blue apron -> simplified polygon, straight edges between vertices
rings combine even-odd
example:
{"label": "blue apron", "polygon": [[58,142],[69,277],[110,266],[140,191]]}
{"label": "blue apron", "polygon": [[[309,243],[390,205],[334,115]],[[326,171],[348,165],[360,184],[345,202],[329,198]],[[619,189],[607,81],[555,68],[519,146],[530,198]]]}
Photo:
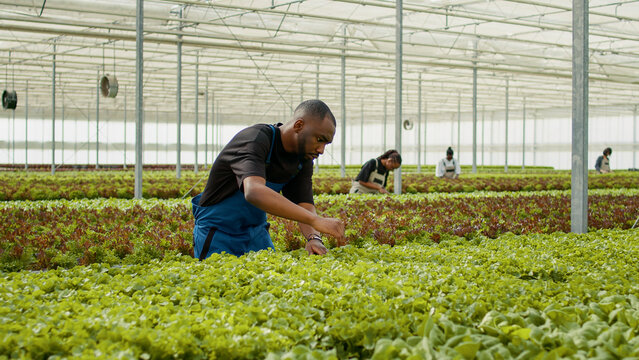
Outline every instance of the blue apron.
{"label": "blue apron", "polygon": [[[265,212],[246,201],[244,193],[238,190],[234,194],[220,202],[211,206],[199,206],[202,193],[192,198],[192,211],[195,218],[195,224],[193,232],[194,240],[194,256],[200,260],[207,258],[213,253],[220,253],[224,252],[239,256],[251,251],[257,251],[265,249],[275,249],[268,231],[269,226]],[[266,186],[279,193],[287,183],[274,183],[266,181]],[[269,125],[273,131],[272,140],[266,162],[268,168],[275,140],[275,129],[274,125]],[[301,161],[298,167],[298,172],[302,166]]]}

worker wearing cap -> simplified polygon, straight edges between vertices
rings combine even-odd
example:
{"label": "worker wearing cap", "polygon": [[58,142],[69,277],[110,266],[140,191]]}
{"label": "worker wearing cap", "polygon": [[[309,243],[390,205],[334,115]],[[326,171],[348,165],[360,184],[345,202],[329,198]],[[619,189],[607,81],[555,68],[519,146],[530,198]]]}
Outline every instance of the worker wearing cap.
{"label": "worker wearing cap", "polygon": [[212,166],[204,192],[191,200],[195,219],[194,234],[194,256],[202,260],[214,253],[224,252],[238,256],[248,252],[274,248],[268,231],[269,225],[266,220],[266,213],[299,222],[301,233],[307,238],[306,250],[311,254],[325,254],[327,250],[322,241],[321,232],[335,237],[339,245],[343,244],[345,228],[343,220],[318,216],[314,206],[311,180],[313,169],[313,160],[323,153],[326,145],[332,142],[335,133],[336,121],[328,106],[320,100],[303,101],[295,110],[293,118],[284,124],[279,123],[275,125],[257,124],[240,131],[222,150]]}
{"label": "worker wearing cap", "polygon": [[436,168],[436,176],[440,178],[456,179],[460,176],[461,171],[460,167],[458,163],[453,157],[453,150],[450,146],[446,151],[446,157],[440,160]]}
{"label": "worker wearing cap", "polygon": [[389,172],[400,167],[402,160],[401,156],[397,150],[388,150],[385,153],[378,157],[370,160],[363,165],[359,173],[353,182],[349,193],[380,193],[384,194],[388,193],[386,189],[387,180]]}

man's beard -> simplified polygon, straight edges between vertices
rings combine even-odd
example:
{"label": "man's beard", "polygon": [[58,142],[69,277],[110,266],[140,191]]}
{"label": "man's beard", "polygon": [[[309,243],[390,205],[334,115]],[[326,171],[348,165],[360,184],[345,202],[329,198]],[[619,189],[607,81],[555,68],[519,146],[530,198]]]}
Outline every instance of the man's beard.
{"label": "man's beard", "polygon": [[306,142],[305,138],[303,137],[301,137],[298,143],[298,147],[297,151],[298,153],[298,157],[303,158],[307,157],[306,156],[305,148]]}

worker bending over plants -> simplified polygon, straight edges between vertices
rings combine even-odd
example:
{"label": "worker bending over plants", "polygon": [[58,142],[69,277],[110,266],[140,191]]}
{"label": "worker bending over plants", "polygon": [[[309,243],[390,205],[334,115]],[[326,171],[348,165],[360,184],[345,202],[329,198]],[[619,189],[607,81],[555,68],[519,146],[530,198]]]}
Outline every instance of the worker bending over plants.
{"label": "worker bending over plants", "polygon": [[204,192],[192,199],[192,208],[195,219],[194,233],[194,256],[201,260],[215,253],[224,252],[238,256],[248,252],[274,248],[268,229],[266,213],[298,222],[302,233],[307,240],[306,249],[309,254],[325,254],[327,250],[322,241],[321,232],[335,237],[339,246],[344,244],[345,225],[343,220],[318,216],[314,205],[312,187],[313,160],[323,153],[326,145],[332,142],[336,127],[336,120],[328,106],[320,100],[309,100],[301,103],[295,110],[292,118],[284,124],[257,124],[241,130],[223,149],[213,163]]}
{"label": "worker bending over plants", "polygon": [[388,192],[386,188],[389,172],[394,170],[400,167],[402,160],[401,156],[397,150],[388,150],[383,154],[376,158],[368,161],[363,165],[359,173],[353,182],[352,186],[349,193],[377,193],[387,194]]}

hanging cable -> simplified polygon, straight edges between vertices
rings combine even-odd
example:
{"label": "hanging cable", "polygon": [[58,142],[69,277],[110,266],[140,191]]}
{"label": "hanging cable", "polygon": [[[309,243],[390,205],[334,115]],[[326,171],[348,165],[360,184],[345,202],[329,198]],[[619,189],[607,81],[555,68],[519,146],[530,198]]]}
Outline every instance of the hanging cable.
{"label": "hanging cable", "polygon": [[105,69],[105,46],[103,42],[102,47],[102,75],[104,75]]}
{"label": "hanging cable", "polygon": [[[235,34],[215,7],[211,6],[219,18],[238,44],[253,63],[258,73],[262,75],[284,103],[291,109],[293,105],[288,103],[282,94],[273,83],[267,75],[259,66],[253,57],[243,45],[239,38]],[[287,91],[293,84],[297,82],[302,75],[308,68],[311,64],[308,64],[289,85],[285,90]],[[209,175],[205,174],[197,181],[195,185],[182,196],[182,200],[205,178]],[[273,103],[262,115],[257,121],[258,123],[268,113],[275,103]],[[329,151],[325,153],[330,156],[333,161],[338,162]],[[329,39],[334,38],[340,30],[339,28]],[[328,40],[323,46],[325,48],[331,40]],[[354,12],[359,7],[355,7]]]}
{"label": "hanging cable", "polygon": [[15,89],[15,63],[13,63],[11,64],[12,68],[12,90]]}
{"label": "hanging cable", "polygon": [[[244,46],[224,19],[227,17],[222,16],[215,7],[211,5],[218,17],[218,18],[228,30],[240,47],[245,52],[256,68],[259,74],[263,76],[274,90],[285,105],[292,109],[293,107],[284,97],[271,81],[264,71],[260,68],[254,58]],[[292,85],[296,83],[302,75],[311,65],[307,64],[306,66],[299,74],[289,85],[284,91],[288,91]],[[325,48],[331,40],[340,32],[341,28],[338,28],[328,39],[324,44],[317,48]],[[275,101],[266,109],[257,121],[261,121],[264,117],[272,108],[275,105]],[[349,18],[361,7],[357,5],[349,15]]]}
{"label": "hanging cable", "polygon": [[41,16],[45,7],[46,1],[47,0],[44,0],[42,5],[40,13],[39,13],[38,17],[42,17]]}
{"label": "hanging cable", "polygon": [[[226,27],[240,47],[244,50],[247,55],[252,62],[258,71],[266,80],[282,100],[287,106],[291,107],[283,96],[272,82],[268,76],[262,71],[253,57],[235,34],[229,25],[221,18],[222,23]],[[213,9],[220,18],[222,17],[214,6]]]}
{"label": "hanging cable", "polygon": [[191,187],[181,198],[183,200],[186,196],[190,194],[190,193],[204,178],[208,176],[208,174],[206,174],[206,175],[200,178],[196,183],[196,184]]}
{"label": "hanging cable", "polygon": [[113,44],[113,75],[116,76],[116,47],[115,43],[116,41],[114,39]]}
{"label": "hanging cable", "polygon": [[8,56],[8,62],[5,68],[5,81],[6,87],[8,84],[8,67],[11,62],[11,51],[9,51]]}

